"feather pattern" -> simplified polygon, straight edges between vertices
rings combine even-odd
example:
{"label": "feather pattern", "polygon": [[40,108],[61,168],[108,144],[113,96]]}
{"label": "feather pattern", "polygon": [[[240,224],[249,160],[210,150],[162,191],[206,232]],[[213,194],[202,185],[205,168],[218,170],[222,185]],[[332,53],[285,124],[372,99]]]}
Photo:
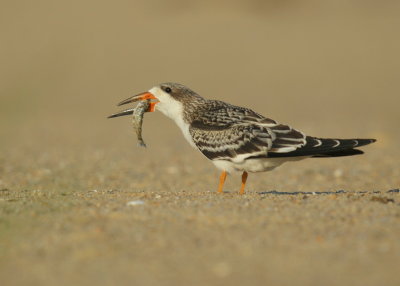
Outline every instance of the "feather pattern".
{"label": "feather pattern", "polygon": [[232,105],[220,101],[210,100],[199,106],[196,110],[189,113],[191,117],[186,119],[190,122],[189,131],[197,148],[208,158],[212,160],[216,159],[221,160],[243,160],[248,157],[261,156],[265,156],[270,152],[288,152],[296,150],[305,144],[305,135],[298,131],[286,125],[279,124],[275,121],[265,117],[249,109]]}
{"label": "feather pattern", "polygon": [[190,122],[189,131],[194,143],[201,152],[208,158],[212,160],[226,160],[236,162],[251,158],[306,157],[347,156],[363,153],[361,151],[353,149],[376,141],[373,139],[327,139],[308,136],[301,132],[287,125],[281,124],[271,119],[265,117],[255,112],[250,109],[236,106],[221,101],[213,100],[209,100],[203,102],[187,113],[186,120]]}
{"label": "feather pattern", "polygon": [[363,152],[354,148],[363,146],[372,143],[376,141],[375,139],[335,139],[319,138],[308,136],[306,138],[306,144],[302,147],[292,152],[286,153],[276,153],[270,152],[267,157],[297,157],[301,156],[324,157],[348,156],[351,155],[362,154]]}

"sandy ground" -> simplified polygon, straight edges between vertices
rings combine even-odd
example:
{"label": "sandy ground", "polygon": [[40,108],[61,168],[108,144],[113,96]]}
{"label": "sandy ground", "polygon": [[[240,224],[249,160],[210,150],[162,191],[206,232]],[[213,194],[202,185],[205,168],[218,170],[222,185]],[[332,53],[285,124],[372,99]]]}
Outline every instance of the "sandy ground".
{"label": "sandy ground", "polygon": [[[0,77],[0,275],[2,285],[361,285],[400,285],[398,266],[400,262],[400,160],[398,124],[400,51],[398,5],[396,1],[377,4],[369,1],[224,1],[220,4],[172,1],[106,3],[86,1],[60,3],[41,1],[33,5],[10,1],[0,13],[2,38]],[[215,194],[219,172],[202,155],[187,144],[175,125],[158,113],[145,115],[144,135],[148,149],[138,148],[129,118],[107,120],[106,116],[118,110],[114,103],[164,81],[177,81],[188,85],[205,97],[218,99],[245,106],[315,136],[377,138],[378,142],[363,149],[367,154],[348,158],[316,159],[286,164],[271,173],[250,174],[245,196],[237,195],[241,177],[235,173],[228,177],[224,195]]]}

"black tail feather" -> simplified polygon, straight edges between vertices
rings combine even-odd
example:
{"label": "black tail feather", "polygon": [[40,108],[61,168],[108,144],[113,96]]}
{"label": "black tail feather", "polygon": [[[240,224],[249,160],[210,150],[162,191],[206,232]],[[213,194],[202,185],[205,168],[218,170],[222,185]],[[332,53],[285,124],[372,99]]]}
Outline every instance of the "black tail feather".
{"label": "black tail feather", "polygon": [[364,154],[364,152],[360,150],[356,149],[345,149],[345,150],[329,152],[312,156],[313,158],[317,158],[334,157],[341,157],[348,156],[359,155]]}
{"label": "black tail feather", "polygon": [[355,148],[367,145],[376,141],[375,139],[331,139],[319,138],[307,136],[306,139],[306,144],[302,147],[294,151],[285,153],[274,153],[272,152],[268,153],[268,157],[296,157],[301,156],[324,157],[333,157],[348,156],[362,154],[364,152]]}

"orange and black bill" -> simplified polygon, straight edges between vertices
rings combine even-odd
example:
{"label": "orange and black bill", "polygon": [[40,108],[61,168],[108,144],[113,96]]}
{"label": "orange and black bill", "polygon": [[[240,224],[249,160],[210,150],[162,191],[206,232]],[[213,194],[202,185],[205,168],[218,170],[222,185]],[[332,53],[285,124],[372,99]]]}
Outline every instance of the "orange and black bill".
{"label": "orange and black bill", "polygon": [[149,92],[144,92],[137,95],[135,95],[124,100],[119,103],[118,106],[119,106],[130,103],[135,102],[140,100],[155,99],[157,98],[151,93]]}
{"label": "orange and black bill", "polygon": [[132,115],[134,111],[134,108],[130,109],[129,109],[116,113],[109,116],[106,118],[112,118],[128,115]]}
{"label": "orange and black bill", "polygon": [[[131,103],[142,100],[153,99],[157,99],[154,95],[149,92],[144,92],[139,94],[138,94],[128,98],[120,102],[118,105],[119,106],[126,104]],[[135,109],[131,107],[131,109],[124,110],[114,114],[113,114],[107,117],[109,118],[113,118],[133,114],[133,113]],[[149,109],[145,112],[154,112],[155,110],[155,106],[158,102],[150,102],[150,106]]]}

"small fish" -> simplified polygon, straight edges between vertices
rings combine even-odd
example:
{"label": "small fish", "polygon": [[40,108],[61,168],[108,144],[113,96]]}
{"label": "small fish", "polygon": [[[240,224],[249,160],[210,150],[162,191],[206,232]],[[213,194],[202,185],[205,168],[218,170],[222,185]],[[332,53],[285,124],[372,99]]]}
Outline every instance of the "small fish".
{"label": "small fish", "polygon": [[132,119],[132,123],[137,136],[138,142],[138,146],[145,147],[146,147],[146,145],[143,140],[142,135],[142,128],[144,113],[148,111],[150,107],[150,100],[143,100],[142,102],[141,100],[133,111]]}

